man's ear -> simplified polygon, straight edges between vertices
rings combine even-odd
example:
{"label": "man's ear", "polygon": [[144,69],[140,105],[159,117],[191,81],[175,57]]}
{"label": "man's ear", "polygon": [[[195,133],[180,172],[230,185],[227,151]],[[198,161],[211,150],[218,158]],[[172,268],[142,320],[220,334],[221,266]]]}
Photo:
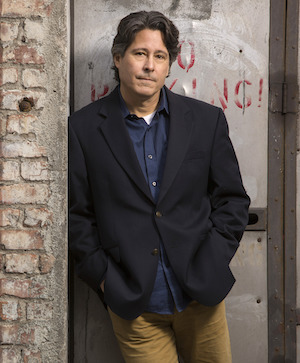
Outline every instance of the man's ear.
{"label": "man's ear", "polygon": [[118,68],[120,62],[121,56],[120,54],[116,54],[115,56],[114,54],[113,61],[114,61],[114,65]]}

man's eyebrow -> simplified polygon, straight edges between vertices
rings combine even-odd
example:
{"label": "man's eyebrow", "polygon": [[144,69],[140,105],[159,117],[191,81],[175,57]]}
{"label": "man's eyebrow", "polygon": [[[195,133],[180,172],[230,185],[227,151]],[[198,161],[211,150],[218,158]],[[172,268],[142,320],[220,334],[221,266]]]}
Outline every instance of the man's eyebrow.
{"label": "man's eyebrow", "polygon": [[[146,48],[141,47],[139,48],[135,48],[130,51],[134,52],[139,51],[143,51],[147,52],[150,51]],[[157,49],[159,50],[157,50],[153,53],[162,53],[168,55],[168,52],[167,52],[163,50]]]}

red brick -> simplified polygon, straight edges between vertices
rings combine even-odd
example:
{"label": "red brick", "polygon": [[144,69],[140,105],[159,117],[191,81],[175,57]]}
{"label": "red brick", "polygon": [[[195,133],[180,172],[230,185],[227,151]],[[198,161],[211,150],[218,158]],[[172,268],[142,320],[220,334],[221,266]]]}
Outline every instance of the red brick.
{"label": "red brick", "polygon": [[49,180],[48,164],[46,161],[34,160],[35,161],[28,160],[26,160],[21,163],[21,175],[23,179],[33,181]]}
{"label": "red brick", "polygon": [[36,48],[30,47],[26,45],[21,45],[23,46],[15,47],[11,47],[4,48],[3,53],[3,62],[11,62],[17,64],[44,64],[45,62],[44,58],[43,57]]}
{"label": "red brick", "polygon": [[0,343],[5,344],[34,344],[35,340],[35,329],[31,328],[21,327],[17,325],[4,325],[0,326]]}
{"label": "red brick", "polygon": [[25,351],[24,349],[24,363],[42,363],[42,359],[41,354],[39,351],[30,351],[26,349]]}
{"label": "red brick", "polygon": [[14,301],[0,301],[0,319],[4,321],[11,321],[18,320],[20,317],[20,311],[18,302]]}
{"label": "red brick", "polygon": [[3,344],[13,344],[17,342],[18,338],[18,327],[17,325],[13,325],[7,326],[2,325],[1,327],[0,325],[0,343]]}
{"label": "red brick", "polygon": [[17,82],[18,80],[18,72],[16,68],[2,68],[1,70],[0,85],[11,84],[13,84]]}
{"label": "red brick", "polygon": [[52,269],[54,265],[55,261],[55,257],[52,255],[41,255],[40,258],[40,272],[43,274],[49,273]]}
{"label": "red brick", "polygon": [[0,348],[0,362],[3,363],[20,363],[21,361],[21,351],[16,349],[14,348],[16,347],[12,347],[8,348]]}
{"label": "red brick", "polygon": [[2,0],[2,6],[1,15],[6,17],[13,16],[25,17],[30,16],[49,16],[51,12],[53,0]]}
{"label": "red brick", "polygon": [[18,162],[13,160],[6,160],[1,161],[0,159],[0,180],[5,181],[15,181],[19,179],[20,173],[20,166]]}
{"label": "red brick", "polygon": [[37,303],[39,302],[31,302],[27,303],[27,319],[30,320],[48,320],[52,319],[53,315],[53,307],[51,303],[43,302]]}
{"label": "red brick", "polygon": [[22,142],[2,142],[1,144],[0,153],[0,157],[10,158],[19,157],[29,157],[27,158],[33,157],[46,156],[46,152],[44,148],[39,146],[36,142],[26,141]]}
{"label": "red brick", "polygon": [[19,221],[20,217],[20,211],[21,210],[8,208],[9,209],[0,209],[0,227],[16,227]]}
{"label": "red brick", "polygon": [[18,28],[19,24],[15,22],[15,23],[8,22],[2,21],[0,24],[0,37],[2,42],[5,42],[12,41],[17,38],[18,34]]}
{"label": "red brick", "polygon": [[0,203],[7,204],[33,204],[37,203],[42,204],[47,203],[50,193],[48,185],[42,184],[30,185],[32,184],[15,184],[13,185],[5,185],[1,187],[0,194]]}
{"label": "red brick", "polygon": [[19,254],[15,253],[16,254],[6,254],[5,272],[8,273],[26,273],[31,274],[36,273],[40,270],[38,270],[39,264],[39,256],[35,254],[31,254],[27,253],[23,254]]}
{"label": "red brick", "polygon": [[29,208],[25,210],[24,226],[35,227],[44,227],[49,226],[52,222],[52,214],[48,209],[44,208]]}
{"label": "red brick", "polygon": [[7,133],[14,134],[22,134],[35,133],[36,129],[37,117],[33,115],[24,114],[26,115],[12,115],[8,116],[7,124],[6,129]]}
{"label": "red brick", "polygon": [[29,279],[21,280],[15,280],[2,278],[0,281],[0,296],[6,295],[11,296],[22,298],[36,298],[45,297],[45,291],[46,287],[38,282]]}
{"label": "red brick", "polygon": [[0,233],[0,243],[5,249],[16,250],[43,249],[43,240],[40,233],[34,230],[2,230]]}
{"label": "red brick", "polygon": [[33,328],[29,328],[25,330],[22,329],[20,332],[19,339],[20,344],[26,345],[30,344],[34,344],[35,342],[35,329]]}

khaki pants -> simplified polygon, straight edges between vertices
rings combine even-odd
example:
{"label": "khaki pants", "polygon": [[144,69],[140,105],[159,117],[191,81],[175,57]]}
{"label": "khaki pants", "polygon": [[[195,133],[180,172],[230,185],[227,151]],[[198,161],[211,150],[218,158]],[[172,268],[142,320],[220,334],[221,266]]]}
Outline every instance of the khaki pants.
{"label": "khaki pants", "polygon": [[194,301],[182,312],[175,311],[173,315],[164,315],[146,312],[137,318],[131,321],[120,318],[109,309],[109,313],[112,321],[114,331],[118,341],[124,358],[127,363],[178,363],[178,355],[183,358],[184,363],[232,363],[231,356],[230,342],[225,312],[225,303],[223,302],[213,307],[206,307]]}

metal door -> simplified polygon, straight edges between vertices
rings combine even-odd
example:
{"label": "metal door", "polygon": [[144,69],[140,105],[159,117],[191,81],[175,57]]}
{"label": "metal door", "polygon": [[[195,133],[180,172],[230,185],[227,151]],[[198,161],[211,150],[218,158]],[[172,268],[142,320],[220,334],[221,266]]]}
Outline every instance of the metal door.
{"label": "metal door", "polygon": [[[272,340],[276,333],[268,332],[268,270],[276,264],[273,257],[267,265],[268,247],[267,220],[276,230],[278,218],[268,219],[268,201],[276,199],[282,209],[282,192],[279,197],[271,176],[282,172],[280,163],[268,163],[269,148],[274,146],[282,136],[281,129],[277,133],[272,129],[268,131],[269,110],[269,60],[270,19],[277,20],[275,0],[270,8],[270,0],[185,0],[147,1],[107,0],[75,0],[73,6],[73,73],[74,111],[107,94],[114,88],[110,48],[119,20],[130,12],[142,10],[159,10],[171,18],[180,30],[180,53],[171,70],[171,74],[166,83],[174,92],[203,100],[221,107],[225,112],[229,123],[230,133],[239,160],[244,183],[252,201],[251,206],[250,223],[231,266],[237,282],[226,300],[234,363],[265,363],[282,350],[268,354],[268,345],[274,348]],[[75,277],[73,286],[73,317],[74,318],[71,362],[90,362],[118,363],[123,361],[112,333],[108,317],[96,295]],[[271,301],[271,312],[277,309]],[[283,232],[279,227],[281,235],[276,237],[281,241]],[[281,259],[277,271],[283,268]],[[280,310],[284,301],[280,296]],[[282,257],[282,248],[277,252]]]}

